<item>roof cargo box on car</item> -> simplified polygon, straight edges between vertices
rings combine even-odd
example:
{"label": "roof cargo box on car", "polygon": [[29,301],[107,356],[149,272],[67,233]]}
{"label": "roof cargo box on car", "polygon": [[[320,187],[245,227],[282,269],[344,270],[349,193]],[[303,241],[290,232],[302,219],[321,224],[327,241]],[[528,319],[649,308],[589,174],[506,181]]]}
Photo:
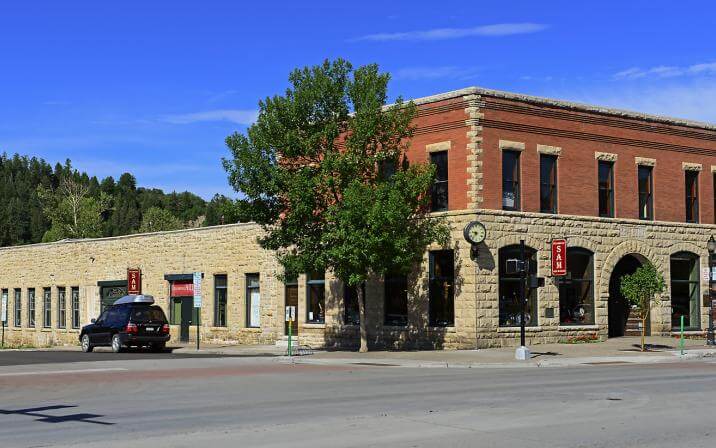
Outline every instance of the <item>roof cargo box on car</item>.
{"label": "roof cargo box on car", "polygon": [[154,300],[153,296],[149,295],[127,295],[117,299],[114,303],[114,305],[126,304],[130,303],[153,304]]}

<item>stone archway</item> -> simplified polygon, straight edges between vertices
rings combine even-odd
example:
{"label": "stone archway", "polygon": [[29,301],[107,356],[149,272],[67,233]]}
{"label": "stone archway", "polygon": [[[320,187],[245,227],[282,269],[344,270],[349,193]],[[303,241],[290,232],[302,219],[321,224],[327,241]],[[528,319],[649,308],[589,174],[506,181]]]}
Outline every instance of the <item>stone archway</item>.
{"label": "stone archway", "polygon": [[626,254],[615,265],[610,276],[609,281],[608,316],[608,337],[620,337],[630,334],[631,327],[629,319],[631,308],[625,297],[621,294],[620,287],[620,279],[625,275],[631,274],[644,264],[647,260],[639,254]]}

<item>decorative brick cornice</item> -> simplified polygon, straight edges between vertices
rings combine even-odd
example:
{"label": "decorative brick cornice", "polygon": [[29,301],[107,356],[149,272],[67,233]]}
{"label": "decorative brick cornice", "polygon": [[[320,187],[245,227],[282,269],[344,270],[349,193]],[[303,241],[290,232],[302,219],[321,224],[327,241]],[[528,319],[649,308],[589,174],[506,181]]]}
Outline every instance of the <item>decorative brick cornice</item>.
{"label": "decorative brick cornice", "polygon": [[541,154],[559,156],[561,156],[562,151],[561,147],[554,146],[544,145],[537,144],[537,152]]}
{"label": "decorative brick cornice", "polygon": [[703,167],[702,168],[702,164],[698,163],[682,162],[682,169],[685,171],[702,171]]}
{"label": "decorative brick cornice", "polygon": [[614,153],[599,152],[595,152],[594,155],[596,160],[604,161],[615,162],[617,161],[618,155]]}
{"label": "decorative brick cornice", "polygon": [[650,158],[639,157],[635,157],[635,164],[637,165],[644,166],[648,166],[652,167],[656,166],[656,159]]}

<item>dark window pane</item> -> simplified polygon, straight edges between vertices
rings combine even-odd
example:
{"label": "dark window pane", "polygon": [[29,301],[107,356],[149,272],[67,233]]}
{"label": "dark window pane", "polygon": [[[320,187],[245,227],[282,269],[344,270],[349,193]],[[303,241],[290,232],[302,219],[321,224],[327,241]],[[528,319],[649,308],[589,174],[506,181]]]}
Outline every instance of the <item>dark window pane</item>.
{"label": "dark window pane", "polygon": [[48,287],[43,290],[43,327],[47,328],[51,328],[51,291]]}
{"label": "dark window pane", "polygon": [[[360,321],[359,305],[357,293],[357,287],[351,287],[348,285],[344,285],[344,323],[347,325],[358,325]],[[363,292],[365,292],[365,288],[363,288]]]}
{"label": "dark window pane", "polygon": [[219,327],[225,327],[227,324],[227,283],[228,285],[227,275],[221,274],[214,276],[215,287],[214,294],[214,326]]}
{"label": "dark window pane", "polygon": [[318,274],[308,275],[307,290],[308,297],[307,304],[307,323],[324,323],[325,319],[325,284],[324,273]]}
{"label": "dark window pane", "polygon": [[614,202],[613,179],[613,163],[601,161],[598,164],[599,209],[599,215],[602,217],[614,217]]}
{"label": "dark window pane", "polygon": [[685,188],[686,196],[685,200],[686,204],[686,222],[691,222],[695,223],[699,222],[698,195],[698,171],[685,171]]}
{"label": "dark window pane", "polygon": [[80,325],[80,307],[79,288],[74,286],[71,291],[71,297],[72,319],[72,328],[77,329]]}
{"label": "dark window pane", "polygon": [[686,252],[680,252],[671,256],[670,264],[671,286],[672,328],[679,328],[682,315],[684,318],[684,326],[690,329],[700,329],[699,290],[699,259],[696,255]]}
{"label": "dark window pane", "polygon": [[593,253],[584,249],[570,247],[567,251],[567,264],[569,271],[567,276],[560,280],[559,286],[560,308],[560,325],[594,325],[593,267]]}
{"label": "dark window pane", "polygon": [[519,159],[519,152],[513,151],[503,151],[502,162],[502,184],[503,188],[502,197],[502,201],[503,209],[508,210],[520,210],[520,192]]}
{"label": "dark window pane", "polygon": [[403,326],[407,325],[408,319],[407,281],[406,276],[401,275],[397,276],[386,276],[385,281],[385,308],[384,315],[385,325],[398,326]]}
{"label": "dark window pane", "polygon": [[652,167],[646,166],[638,166],[638,179],[639,201],[639,218],[649,220],[653,219],[653,204],[652,181]]}
{"label": "dark window pane", "polygon": [[454,325],[454,255],[452,250],[430,251],[429,305],[429,318],[431,326],[450,326]]}
{"label": "dark window pane", "polygon": [[431,193],[431,211],[444,211],[448,210],[448,164],[447,151],[442,151],[440,152],[435,152],[430,154],[432,164],[436,166],[435,178]]}
{"label": "dark window pane", "polygon": [[58,323],[57,328],[65,328],[66,324],[66,288],[58,288]]}
{"label": "dark window pane", "polygon": [[540,211],[547,213],[557,213],[557,171],[556,166],[558,157],[549,155],[540,155]]}
{"label": "dark window pane", "polygon": [[[507,274],[507,260],[520,258],[520,247],[515,245],[502,248],[499,252],[499,326],[520,326],[520,278],[519,274]],[[525,292],[526,298],[525,324],[528,326],[537,326],[537,296],[536,289],[526,288]],[[537,271],[537,253],[533,248],[525,247],[525,258],[528,262],[528,273],[535,275]]]}
{"label": "dark window pane", "polygon": [[35,290],[35,288],[28,289],[28,327],[35,327],[36,318],[35,317],[35,309],[36,305],[35,300]]}
{"label": "dark window pane", "polygon": [[14,294],[14,327],[21,327],[22,319],[22,310],[21,289],[15,289]]}

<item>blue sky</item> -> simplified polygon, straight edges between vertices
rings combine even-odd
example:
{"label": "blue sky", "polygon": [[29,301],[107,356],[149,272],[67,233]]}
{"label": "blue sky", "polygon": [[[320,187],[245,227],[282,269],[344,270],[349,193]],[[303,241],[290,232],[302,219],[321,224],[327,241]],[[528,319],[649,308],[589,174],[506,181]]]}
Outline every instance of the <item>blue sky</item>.
{"label": "blue sky", "polygon": [[295,67],[319,63],[326,58],[345,57],[355,65],[375,62],[394,75],[390,93],[408,98],[429,95],[472,85],[716,122],[716,4],[709,1],[447,1],[276,2],[220,1],[59,1],[5,0],[0,5],[0,151],[40,156],[53,163],[69,157],[75,166],[101,177],[131,171],[141,185],[179,191],[190,190],[208,199],[215,193],[232,194],[219,160],[228,154],[223,139],[233,131],[242,131],[253,120],[258,99],[284,91],[288,73]]}

